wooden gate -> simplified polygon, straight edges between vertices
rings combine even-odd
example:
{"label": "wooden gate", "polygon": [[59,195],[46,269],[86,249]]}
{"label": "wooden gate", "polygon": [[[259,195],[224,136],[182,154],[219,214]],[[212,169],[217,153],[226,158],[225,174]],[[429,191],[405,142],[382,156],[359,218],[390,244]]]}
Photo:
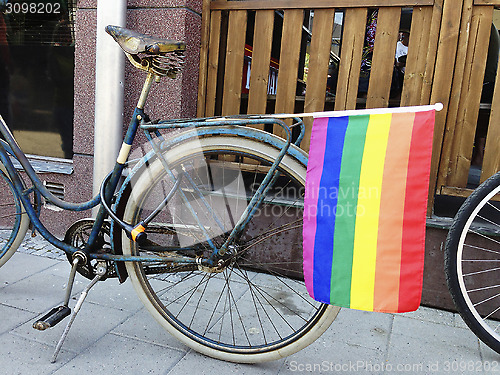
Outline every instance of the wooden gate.
{"label": "wooden gate", "polygon": [[[416,105],[443,102],[444,110],[437,114],[430,188],[430,208],[435,194],[465,195],[473,151],[477,120],[479,111],[491,112],[481,173],[481,180],[499,170],[500,160],[496,145],[500,137],[500,89],[496,91],[491,104],[480,101],[494,7],[500,0],[311,0],[204,0],[198,108],[198,117],[238,114],[284,113]],[[411,13],[408,53],[402,88],[395,97],[391,97],[395,50],[404,15]],[[367,19],[375,10],[379,11],[367,93],[360,94],[360,70],[366,47]],[[332,66],[336,67],[337,85],[328,93]],[[301,146],[308,151],[308,136]]]}

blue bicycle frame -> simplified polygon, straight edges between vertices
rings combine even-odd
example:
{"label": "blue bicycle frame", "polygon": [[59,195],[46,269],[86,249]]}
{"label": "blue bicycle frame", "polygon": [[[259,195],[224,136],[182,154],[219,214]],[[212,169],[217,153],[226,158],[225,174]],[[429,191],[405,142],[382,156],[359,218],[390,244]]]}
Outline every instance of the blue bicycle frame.
{"label": "blue bicycle frame", "polygon": [[[151,123],[143,109],[148,94],[155,77],[153,73],[148,73],[138,104],[130,121],[120,152],[113,170],[103,182],[100,193],[91,200],[81,203],[70,203],[57,198],[45,187],[16,141],[6,123],[0,118],[0,132],[5,140],[0,142],[0,160],[4,165],[12,182],[17,195],[36,230],[53,245],[71,255],[78,251],[82,251],[91,259],[98,259],[116,262],[179,262],[179,258],[151,256],[124,256],[121,251],[121,247],[115,244],[113,227],[117,225],[133,240],[140,245],[148,243],[143,230],[154,217],[154,212],[149,218],[134,226],[122,221],[111,208],[113,197],[116,193],[116,206],[121,203],[125,188],[135,174],[154,158],[159,158],[165,170],[175,184],[171,191],[156,211],[160,211],[175,191],[179,191],[182,197],[182,191],[178,188],[182,175],[176,180],[163,155],[164,151],[173,145],[189,138],[214,135],[235,135],[254,139],[280,149],[280,153],[270,168],[261,184],[223,245],[218,249],[211,241],[207,232],[205,235],[207,242],[212,249],[212,257],[203,261],[208,266],[214,265],[218,257],[223,255],[232,241],[239,236],[262,202],[267,192],[273,185],[279,174],[278,165],[287,153],[307,165],[307,155],[297,147],[290,147],[292,135],[289,127],[282,120],[261,116],[236,116],[229,118],[210,118],[190,120],[179,120]],[[56,238],[44,225],[40,219],[41,196],[63,210],[78,211],[85,211],[100,205],[85,249],[77,248]],[[123,172],[127,165],[128,156],[138,129],[143,130],[153,149],[137,162],[119,188]],[[112,220],[111,241],[112,253],[96,253],[97,239],[105,221],[110,216]],[[253,124],[267,124],[280,126],[285,130],[286,140],[272,134],[245,126]],[[31,187],[25,189],[23,181],[11,160],[11,155],[18,160],[32,183]],[[170,139],[164,139],[159,130],[181,128],[186,131]],[[304,135],[304,125],[299,119],[300,132],[294,144],[298,146]],[[173,249],[157,247],[154,251],[165,252]],[[182,262],[195,264],[195,259],[186,258]],[[191,213],[196,219],[196,214],[191,207]],[[203,200],[203,195],[199,191],[199,195]],[[205,230],[200,222],[200,229]],[[30,198],[33,193],[33,204]],[[189,209],[189,201],[185,199]]]}

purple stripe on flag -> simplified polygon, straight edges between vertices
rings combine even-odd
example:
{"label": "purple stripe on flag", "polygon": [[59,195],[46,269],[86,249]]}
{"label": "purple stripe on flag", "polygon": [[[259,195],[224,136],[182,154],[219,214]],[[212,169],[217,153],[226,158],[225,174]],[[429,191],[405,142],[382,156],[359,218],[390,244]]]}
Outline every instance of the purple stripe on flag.
{"label": "purple stripe on flag", "polygon": [[326,144],[328,125],[329,118],[319,118],[314,120],[313,130],[311,136],[311,143],[316,146],[310,149],[307,169],[306,190],[304,201],[303,236],[303,263],[305,283],[309,293],[314,299],[313,280],[314,254],[314,248],[316,233],[316,211],[314,209],[317,205],[320,182],[323,169],[324,155]]}

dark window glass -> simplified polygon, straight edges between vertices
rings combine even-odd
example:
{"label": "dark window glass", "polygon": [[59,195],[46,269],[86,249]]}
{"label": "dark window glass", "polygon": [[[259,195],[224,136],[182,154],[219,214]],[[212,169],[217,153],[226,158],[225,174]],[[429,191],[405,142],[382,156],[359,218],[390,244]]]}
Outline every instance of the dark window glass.
{"label": "dark window glass", "polygon": [[24,152],[30,154],[64,158],[72,158],[73,125],[74,53],[73,3],[77,0],[22,1],[18,0],[0,0],[1,15],[0,20],[0,113],[8,123]]}

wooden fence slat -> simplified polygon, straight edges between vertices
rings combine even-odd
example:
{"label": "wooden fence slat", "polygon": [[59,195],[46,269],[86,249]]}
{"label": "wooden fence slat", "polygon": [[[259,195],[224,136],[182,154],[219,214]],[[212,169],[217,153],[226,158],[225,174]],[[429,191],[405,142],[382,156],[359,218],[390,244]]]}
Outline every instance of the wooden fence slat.
{"label": "wooden fence slat", "polygon": [[451,172],[447,181],[447,186],[462,187],[466,187],[472,156],[477,122],[488,49],[488,44],[491,28],[493,12],[493,7],[485,6],[487,7],[474,7],[470,31],[470,40],[465,65],[464,78],[460,101],[460,110],[455,129],[450,164],[448,168]]}
{"label": "wooden fence slat", "polygon": [[425,70],[427,62],[427,52],[429,49],[429,44],[430,34],[427,32],[423,32],[423,30],[429,30],[431,26],[433,9],[429,7],[421,8],[414,7],[413,12],[411,28],[414,32],[410,32],[409,47],[405,72],[403,88],[401,96],[401,106],[409,106],[422,104],[420,102]]}
{"label": "wooden fence slat", "polygon": [[[284,10],[283,26],[280,56],[280,64],[278,74],[277,88],[275,109],[275,113],[293,113],[294,111],[296,93],[301,42],[302,38],[303,10],[297,10]],[[279,136],[284,136],[282,128],[276,125],[274,131]]]}
{"label": "wooden fence slat", "polygon": [[209,45],[206,83],[205,96],[205,105],[203,114],[200,113],[200,117],[205,116],[210,117],[214,115],[215,111],[217,86],[219,59],[219,48],[221,33],[221,11],[212,11],[211,15]]}
{"label": "wooden fence slat", "polygon": [[269,74],[273,34],[274,14],[273,10],[256,11],[255,20],[255,24],[251,65],[250,85],[247,114],[262,114],[266,113],[267,100],[268,80]]}
{"label": "wooden fence slat", "polygon": [[437,177],[437,184],[438,190],[443,186],[447,186],[449,176],[451,169],[450,165],[452,156],[453,141],[455,138],[456,125],[460,114],[460,102],[466,67],[464,63],[467,57],[467,53],[470,40],[470,27],[472,16],[472,4],[473,0],[464,0],[461,14],[460,33],[458,44],[458,48],[456,48],[456,63],[454,67],[454,72],[452,81],[451,92],[449,95],[449,103],[447,115],[445,123],[441,152],[440,166]]}
{"label": "wooden fence slat", "polygon": [[457,53],[457,48],[460,30],[460,23],[463,4],[464,0],[459,0],[455,2],[443,1],[442,20],[440,28],[438,46],[432,84],[432,90],[430,100],[431,103],[441,102],[444,106],[443,110],[436,113],[436,117],[433,144],[433,152],[431,164],[430,186],[429,193],[429,214],[431,210],[437,185],[437,180],[443,137],[449,104],[449,101],[454,71],[454,63]]}
{"label": "wooden fence slat", "polygon": [[202,9],[201,41],[200,52],[200,57],[199,80],[198,87],[197,110],[197,117],[203,117],[205,112],[206,98],[207,75],[210,29],[210,0],[203,0]]}
{"label": "wooden fence slat", "polygon": [[351,9],[346,9],[345,14],[344,30],[342,35],[341,58],[339,67],[338,80],[335,101],[335,110],[340,110],[355,109],[359,82],[359,75],[361,64],[363,48],[365,37],[367,12],[367,8],[353,8]]}
{"label": "wooden fence slat", "polygon": [[441,26],[441,22],[443,14],[443,0],[436,0],[433,8],[432,6],[432,18],[428,33],[429,35],[429,39],[428,50],[426,54],[426,63],[422,85],[420,101],[420,104],[429,104],[431,95],[432,86],[435,70],[435,64],[436,62],[439,37]]}
{"label": "wooden fence slat", "polygon": [[[314,11],[314,17],[310,48],[309,66],[306,87],[304,111],[309,112],[324,111],[330,54],[335,14],[335,9],[320,9]],[[306,133],[301,145],[302,149],[309,150],[310,134],[312,127],[312,118],[305,118],[304,120],[306,127]]]}
{"label": "wooden fence slat", "polygon": [[375,42],[372,61],[372,65],[367,96],[366,108],[376,108],[388,106],[393,70],[396,46],[399,33],[399,27],[401,12],[400,7],[385,7],[379,9]]}
{"label": "wooden fence slat", "polygon": [[[274,10],[260,10],[256,11],[252,55],[251,64],[247,113],[250,114],[265,114],[267,106],[267,96],[273,35],[274,19]],[[257,164],[256,160],[248,158],[244,158],[244,162],[250,164]],[[263,124],[256,124],[251,126],[262,130],[265,128]]]}
{"label": "wooden fence slat", "polygon": [[239,114],[241,98],[241,94],[244,54],[246,30],[247,16],[247,11],[243,10],[231,11],[229,17],[226,62],[224,80],[224,90],[222,102],[222,115],[226,115]]}
{"label": "wooden fence slat", "polygon": [[236,1],[227,1],[217,0],[212,2],[211,9],[224,10],[244,9],[248,10],[271,9],[302,9],[338,8],[376,7],[382,6],[394,6],[398,7],[411,6],[432,6],[435,0],[347,0],[307,0],[307,3],[303,0],[258,0]]}

